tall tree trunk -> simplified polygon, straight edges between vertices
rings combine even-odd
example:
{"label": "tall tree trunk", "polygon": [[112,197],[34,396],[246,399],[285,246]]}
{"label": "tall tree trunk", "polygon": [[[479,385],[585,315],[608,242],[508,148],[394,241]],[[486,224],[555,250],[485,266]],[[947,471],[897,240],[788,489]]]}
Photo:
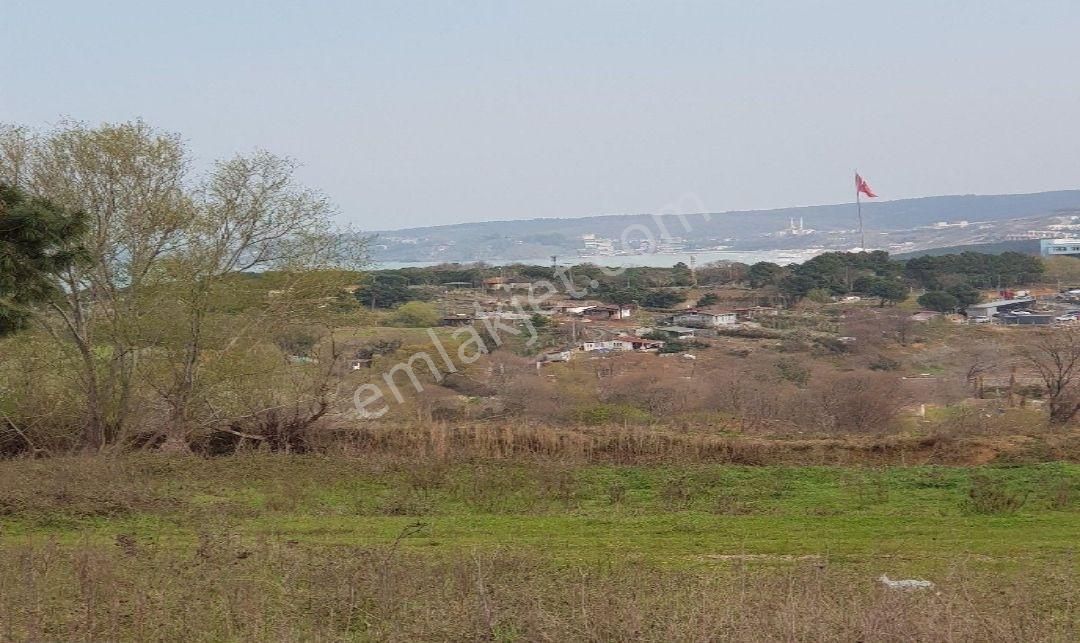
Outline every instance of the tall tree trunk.
{"label": "tall tree trunk", "polygon": [[86,418],[81,435],[82,447],[87,450],[100,450],[105,446],[107,429],[107,416],[96,364],[83,307],[77,290],[78,285],[72,282],[68,285],[72,292],[70,296],[71,312],[70,318],[59,306],[53,306],[63,319],[80,356],[81,368],[80,378],[86,399]]}
{"label": "tall tree trunk", "polygon": [[196,287],[192,297],[190,318],[187,330],[189,334],[184,347],[182,363],[173,383],[173,389],[170,398],[171,410],[162,450],[177,452],[190,451],[189,439],[191,430],[192,411],[191,406],[194,401],[199,365],[202,354],[202,333],[209,293],[205,285],[200,283]]}

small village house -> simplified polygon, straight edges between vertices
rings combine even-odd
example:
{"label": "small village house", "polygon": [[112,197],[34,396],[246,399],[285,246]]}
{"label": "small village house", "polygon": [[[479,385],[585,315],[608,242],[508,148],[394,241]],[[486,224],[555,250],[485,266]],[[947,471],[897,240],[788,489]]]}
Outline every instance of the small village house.
{"label": "small village house", "polygon": [[603,305],[599,302],[593,301],[560,301],[552,303],[550,307],[558,313],[573,315],[579,315],[590,308]]}
{"label": "small village house", "polygon": [[518,291],[525,291],[532,292],[533,286],[533,282],[513,282],[504,277],[492,277],[483,280],[484,289],[488,291],[503,291],[507,292]]}
{"label": "small village house", "polygon": [[457,314],[459,315],[450,315],[442,317],[439,322],[441,326],[448,326],[455,327],[466,326],[472,324],[474,320],[473,316]]}
{"label": "small village house", "polygon": [[570,362],[573,352],[569,350],[564,351],[560,351],[550,352],[542,354],[538,360],[539,363],[552,362]]}
{"label": "small village house", "polygon": [[735,312],[710,312],[692,309],[674,315],[671,319],[671,324],[677,326],[683,326],[695,328],[712,328],[724,326],[729,326],[737,324],[737,317]]}
{"label": "small village house", "polygon": [[631,317],[634,311],[633,307],[629,305],[602,305],[600,306],[593,306],[585,309],[580,313],[586,318],[598,321],[627,319]]}
{"label": "small village house", "polygon": [[665,342],[658,340],[652,340],[634,336],[626,335],[621,335],[611,340],[584,342],[581,349],[586,352],[603,351],[642,351],[655,350],[661,348]]}
{"label": "small village house", "polygon": [[1031,297],[1023,297],[1025,298],[1007,299],[1002,299],[984,303],[980,303],[971,305],[966,308],[966,314],[969,319],[978,319],[987,320],[992,318],[1000,313],[1013,312],[1019,310],[1026,310],[1032,308],[1037,301]]}

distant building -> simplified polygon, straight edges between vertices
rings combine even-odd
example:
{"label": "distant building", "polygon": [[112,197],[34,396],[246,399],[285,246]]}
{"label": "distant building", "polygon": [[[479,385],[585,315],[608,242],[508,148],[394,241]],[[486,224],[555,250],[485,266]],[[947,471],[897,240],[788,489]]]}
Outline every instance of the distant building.
{"label": "distant building", "polygon": [[710,328],[737,324],[737,316],[735,312],[710,312],[695,310],[689,310],[675,315],[671,319],[671,324],[697,328]]}
{"label": "distant building", "polygon": [[616,320],[629,318],[633,315],[634,307],[627,305],[605,305],[585,308],[580,314],[587,318],[595,320]]}
{"label": "distant building", "polygon": [[744,308],[737,308],[733,310],[738,320],[743,321],[755,319],[762,317],[778,316],[779,312],[777,308],[766,306],[753,306]]}
{"label": "distant building", "polygon": [[504,291],[508,292],[516,290],[526,290],[531,292],[533,288],[532,282],[512,282],[503,277],[494,277],[483,280],[485,290],[496,291]]}
{"label": "distant building", "polygon": [[1042,256],[1057,256],[1061,255],[1068,256],[1080,256],[1080,238],[1056,238],[1052,239],[1044,239],[1040,240],[1040,251]]}
{"label": "distant building", "polygon": [[668,235],[661,235],[658,243],[654,244],[653,253],[662,254],[673,254],[681,252],[685,250],[685,240],[679,237],[675,237]]}
{"label": "distant building", "polygon": [[552,303],[550,307],[557,313],[579,315],[590,308],[604,305],[599,302],[593,301],[561,301]]}
{"label": "distant building", "polygon": [[816,231],[814,230],[805,228],[803,217],[799,217],[797,223],[796,222],[795,218],[789,218],[789,227],[780,233],[781,235],[800,236],[804,236],[812,234]]}
{"label": "distant building", "polygon": [[569,362],[572,357],[572,351],[568,350],[564,351],[560,351],[545,353],[541,355],[538,361],[542,363],[545,362]]}
{"label": "distant building", "polygon": [[1028,231],[1009,233],[1005,235],[1004,239],[1008,241],[1051,239],[1060,236],[1061,232],[1057,230],[1030,230]]}
{"label": "distant building", "polygon": [[492,311],[480,311],[476,313],[476,319],[497,319],[511,321],[523,321],[531,319],[533,313],[523,312],[519,312],[499,310]]}
{"label": "distant building", "polygon": [[664,341],[647,339],[635,336],[626,335],[622,335],[617,338],[617,340],[630,344],[633,350],[649,350],[661,348],[665,343]]}
{"label": "distant building", "polygon": [[998,316],[1001,323],[1007,325],[1050,325],[1054,323],[1055,314],[1051,313],[1030,313],[1026,314],[1010,313],[1003,313]]}
{"label": "distant building", "polygon": [[607,351],[616,351],[631,350],[632,348],[622,342],[613,340],[582,342],[581,349],[586,352]]}
{"label": "distant building", "polygon": [[584,247],[579,256],[609,256],[614,254],[615,249],[613,240],[601,237],[591,233],[582,235],[582,243]]}
{"label": "distant building", "polygon": [[990,302],[975,304],[967,307],[966,312],[968,318],[982,321],[988,320],[1001,313],[1012,312],[1018,310],[1025,310],[1031,308],[1035,303],[1034,297],[1025,297],[1014,299],[1002,299]]}
{"label": "distant building", "polygon": [[466,326],[472,324],[474,320],[473,316],[465,315],[451,315],[440,318],[440,326]]}
{"label": "distant building", "polygon": [[604,351],[641,351],[657,349],[661,348],[665,342],[658,340],[653,340],[627,335],[622,335],[610,340],[591,342],[583,342],[582,349],[587,352]]}

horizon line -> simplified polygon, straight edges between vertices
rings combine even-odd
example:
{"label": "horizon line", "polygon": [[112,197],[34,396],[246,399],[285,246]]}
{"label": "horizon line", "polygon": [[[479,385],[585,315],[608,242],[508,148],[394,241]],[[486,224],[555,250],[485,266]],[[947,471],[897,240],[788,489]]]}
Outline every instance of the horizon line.
{"label": "horizon line", "polygon": [[[569,221],[609,217],[627,217],[650,216],[670,217],[687,216],[715,216],[736,214],[765,213],[787,210],[793,210],[854,205],[856,201],[783,206],[770,208],[744,209],[658,214],[649,212],[627,213],[609,213],[574,216],[547,216],[516,219],[491,219],[428,225],[422,225],[372,230],[361,229],[360,232],[369,233],[391,232],[406,230],[446,228],[466,225],[529,222],[534,221],[556,221],[565,220]],[[930,195],[889,199],[881,199],[861,203],[864,207],[909,201],[939,198],[987,197],[1002,197],[1025,196],[1066,192],[1080,192],[1080,187],[1025,192],[982,194],[975,193]]]}

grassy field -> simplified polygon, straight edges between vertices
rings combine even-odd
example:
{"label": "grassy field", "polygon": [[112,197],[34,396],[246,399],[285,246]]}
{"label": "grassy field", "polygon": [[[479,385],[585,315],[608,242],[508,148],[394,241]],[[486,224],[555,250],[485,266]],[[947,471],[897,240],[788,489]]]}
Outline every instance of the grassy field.
{"label": "grassy field", "polygon": [[[1080,589],[1080,465],[1060,463],[1003,467],[889,467],[596,466],[549,462],[411,462],[397,459],[251,455],[215,459],[151,456],[14,461],[0,464],[0,637],[21,638],[148,638],[255,639],[447,639],[556,640],[681,639],[1070,640],[1080,633],[1080,611],[1073,598]],[[874,582],[883,573],[895,578],[920,577],[936,581],[936,590],[918,593],[888,592]]]}

